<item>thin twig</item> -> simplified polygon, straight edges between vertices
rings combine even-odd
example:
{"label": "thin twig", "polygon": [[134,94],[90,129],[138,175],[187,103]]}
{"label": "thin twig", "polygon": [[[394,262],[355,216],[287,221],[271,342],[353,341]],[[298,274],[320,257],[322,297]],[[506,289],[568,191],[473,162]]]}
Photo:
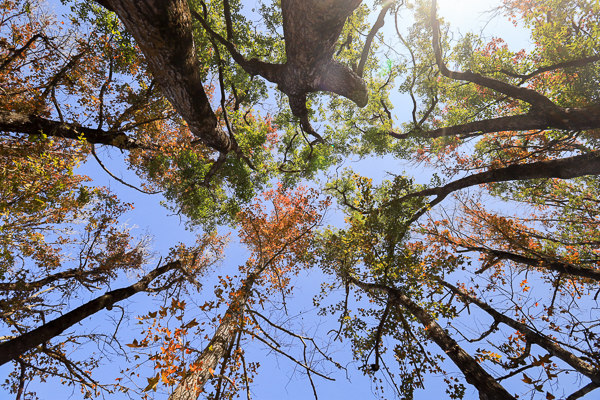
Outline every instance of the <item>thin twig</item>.
{"label": "thin twig", "polygon": [[153,192],[147,192],[130,184],[129,184],[116,176],[110,171],[108,170],[99,158],[96,153],[95,148],[95,144],[91,144],[91,150],[92,154],[101,167],[113,178],[119,182],[142,193],[147,194],[156,194],[161,193],[161,191]]}

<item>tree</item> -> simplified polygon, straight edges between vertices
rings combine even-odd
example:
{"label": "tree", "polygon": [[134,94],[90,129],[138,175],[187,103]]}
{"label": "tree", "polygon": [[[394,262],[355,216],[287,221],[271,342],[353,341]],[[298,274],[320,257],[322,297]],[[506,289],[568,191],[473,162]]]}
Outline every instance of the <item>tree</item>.
{"label": "tree", "polygon": [[[535,2],[523,6],[507,2],[504,11],[522,13],[522,19],[532,28],[537,47],[530,56],[524,52],[512,53],[497,38],[485,46],[481,39],[468,34],[453,48],[452,60],[470,70],[466,72],[451,71],[445,65],[440,30],[434,1],[431,7],[417,9],[417,22],[404,42],[408,47],[431,39],[431,49],[411,48],[410,55],[414,68],[405,85],[414,102],[413,121],[404,125],[404,133],[388,132],[392,136],[406,141],[405,148],[415,150],[421,160],[443,168],[450,178],[461,171],[476,172],[445,184],[413,191],[386,205],[400,206],[405,201],[423,196],[436,196],[425,208],[414,213],[417,218],[458,190],[485,185],[489,194],[528,205],[516,216],[487,211],[482,203],[464,195],[457,195],[457,212],[431,216],[431,222],[422,228],[431,246],[441,244],[450,252],[480,252],[483,265],[476,273],[491,272],[484,284],[460,282],[459,288],[439,278],[445,294],[479,306],[493,318],[490,328],[471,341],[487,340],[493,349],[478,349],[476,358],[481,361],[486,359],[510,372],[499,380],[507,379],[531,367],[544,367],[546,376],[535,380],[524,374],[522,380],[540,392],[545,383],[556,379],[560,368],[549,361],[555,356],[592,381],[571,395],[570,399],[579,398],[597,387],[597,362],[593,343],[588,340],[596,336],[593,327],[578,317],[581,298],[595,294],[597,267],[597,242],[594,238],[596,177],[595,133],[598,113],[595,86],[588,84],[597,78],[596,56],[588,56],[593,47],[587,40],[596,33],[597,20],[594,5],[583,2]],[[336,272],[375,298],[377,292],[397,298],[394,286],[379,283],[370,261],[358,259],[366,267],[372,269],[366,282],[341,269]],[[540,292],[532,295],[528,275],[535,272],[552,285],[549,296],[533,300]],[[491,336],[504,323],[515,331],[504,344],[495,343]],[[478,386],[481,398],[495,398],[501,391]],[[461,368],[469,383],[485,385],[486,378],[469,379],[469,372]],[[547,351],[547,355],[531,356],[532,343]],[[470,143],[473,153],[459,153],[461,143]],[[588,342],[590,347],[581,353],[576,343]],[[509,311],[516,313],[517,321],[502,317]],[[502,361],[497,349],[509,356],[510,363]],[[493,297],[494,307],[482,301],[482,297]],[[385,326],[388,313],[381,314],[381,327]],[[423,108],[418,110],[417,95],[423,99]],[[506,301],[498,304],[498,291]],[[376,300],[386,305],[386,301],[379,295]],[[521,86],[529,80],[534,80],[527,88]],[[553,392],[547,392],[547,398],[554,398]],[[520,289],[512,287],[520,280]],[[558,306],[561,317],[554,314]]]}
{"label": "tree", "polygon": [[[224,240],[208,233],[194,248],[177,250],[157,271],[174,268],[152,285],[153,271],[125,292],[158,290],[175,300],[141,317],[146,336],[128,347],[149,357],[157,370],[143,394],[163,385],[174,390],[172,398],[195,398],[212,378],[215,397],[231,396],[243,386],[249,395],[253,368],[245,363],[242,341],[251,337],[280,352],[277,342],[258,325],[260,321],[320,351],[313,341],[269,319],[252,307],[288,293],[291,266],[319,266],[335,280],[324,284],[324,294],[341,290],[343,299],[322,310],[341,324],[329,334],[335,340],[350,340],[359,369],[376,381],[387,376],[398,398],[410,398],[430,374],[443,374],[451,398],[463,398],[468,387],[451,372],[458,370],[483,399],[515,398],[513,386],[502,386],[504,379],[521,380],[520,393],[544,392],[547,400],[564,395],[558,386],[568,369],[591,381],[567,398],[577,399],[597,387],[599,362],[596,320],[583,317],[598,289],[597,186],[598,75],[598,5],[584,0],[505,1],[496,11],[529,28],[534,45],[530,51],[511,51],[499,38],[487,39],[470,33],[454,40],[447,25],[437,15],[436,2],[375,2],[376,17],[358,0],[305,1],[287,0],[257,5],[258,23],[240,0],[190,1],[168,0],[73,2],[71,28],[62,30],[35,3],[6,0],[3,4],[0,126],[11,186],[4,208],[14,205],[10,218],[41,224],[67,224],[99,198],[107,204],[99,212],[106,225],[90,220],[89,232],[113,246],[118,257],[99,259],[90,270],[52,272],[40,263],[30,270],[10,264],[18,257],[48,260],[63,267],[60,251],[25,229],[18,229],[22,246],[11,231],[4,236],[3,283],[11,297],[9,313],[25,315],[36,288],[66,277],[77,286],[116,278],[98,271],[109,264],[117,271],[141,267],[142,257],[127,235],[109,230],[119,211],[116,201],[103,189],[80,189],[83,179],[71,174],[74,163],[91,155],[108,171],[96,153],[96,145],[126,151],[129,165],[141,177],[143,192],[161,191],[172,209],[192,226],[211,232],[220,223],[236,227],[253,256],[235,280],[228,273],[216,287],[216,303],[208,300],[200,309],[215,310],[214,331],[201,348],[185,340],[194,329],[204,334],[182,299],[203,269],[196,266],[205,242],[221,255]],[[295,204],[286,199],[286,189],[339,165],[345,158],[390,155],[436,168],[445,175],[423,186],[400,174],[382,185],[348,172],[325,186],[347,213],[347,224],[309,236],[323,210],[308,207],[299,194]],[[273,196],[275,215],[271,218],[246,204],[278,179],[283,185]],[[394,85],[412,101],[412,120],[396,125],[390,93]],[[312,364],[283,352],[305,371],[316,395],[312,375],[321,374]],[[394,45],[383,39],[382,26],[395,19]],[[371,301],[351,313],[350,291]],[[278,105],[271,115],[259,104],[275,96]],[[492,198],[512,205],[509,211],[494,209]],[[25,371],[23,367],[14,389],[21,397]],[[56,334],[50,333],[22,349],[29,350]],[[163,319],[172,317],[182,323],[173,331]],[[19,284],[29,290],[24,298],[14,295]],[[479,255],[481,264],[472,268],[469,254]],[[303,258],[309,248],[319,253],[315,259]],[[483,312],[470,319],[471,304]],[[490,326],[475,333],[465,326]],[[402,20],[415,22],[404,33]],[[91,310],[105,305],[98,296]],[[51,178],[62,183],[58,189],[49,183]],[[119,389],[132,390],[120,380]]]}
{"label": "tree", "polygon": [[[415,389],[424,387],[427,373],[446,373],[442,368],[440,356],[431,352],[428,342],[435,343],[463,373],[467,382],[476,387],[481,399],[516,399],[498,382],[534,367],[542,367],[548,379],[533,379],[523,373],[523,381],[541,392],[544,383],[556,380],[562,371],[551,359],[555,357],[592,382],[568,398],[575,399],[596,388],[600,375],[596,358],[594,324],[582,321],[574,304],[587,289],[575,276],[560,276],[565,282],[555,282],[551,304],[533,302],[527,292],[531,290],[526,278],[520,284],[520,289],[509,289],[517,282],[518,272],[507,278],[508,268],[498,265],[498,259],[491,261],[495,269],[484,288],[474,283],[460,283],[460,287],[448,283],[445,276],[452,276],[461,266],[464,271],[466,261],[463,256],[455,256],[447,244],[454,244],[449,236],[440,233],[450,221],[435,221],[425,232],[435,237],[423,241],[412,238],[405,222],[422,204],[404,202],[400,208],[384,206],[406,197],[403,193],[416,191],[410,182],[401,176],[374,189],[369,180],[356,175],[336,184],[335,189],[347,207],[349,227],[345,229],[326,232],[323,238],[322,268],[340,278],[338,285],[329,285],[329,291],[344,287],[347,296],[340,304],[324,308],[324,312],[339,315],[340,327],[337,333],[351,340],[355,358],[362,363],[364,371],[374,377],[382,367],[398,396],[412,396]],[[464,318],[452,303],[454,297],[466,305],[475,304],[492,318],[489,328],[478,337],[467,342],[479,342],[486,340],[492,350],[480,346],[472,356],[437,321],[446,320],[447,326],[457,329],[454,321]],[[367,307],[360,307],[354,314],[349,311],[348,295],[352,286],[372,299]],[[446,380],[451,398],[461,398],[466,391],[463,385],[452,378]],[[509,372],[498,379],[479,364],[485,359]],[[391,342],[394,357],[400,364],[399,373],[386,363],[385,356]],[[504,341],[496,334],[503,324],[513,333]],[[548,353],[537,357],[532,352],[532,345],[536,345]],[[366,322],[374,316],[379,322],[371,329]],[[545,271],[545,264],[528,263],[538,270]],[[520,235],[505,232],[504,242]],[[532,308],[544,306],[544,313],[534,313]],[[508,355],[509,362],[503,361],[498,351]],[[575,346],[571,343],[586,343],[590,347]],[[481,299],[487,296],[491,298],[493,305]],[[507,304],[502,301],[503,295],[512,301]],[[470,250],[481,250],[457,243]],[[518,263],[520,259],[503,257]],[[560,309],[559,317],[554,312],[555,307]],[[476,237],[488,237],[480,232]],[[482,210],[474,214],[480,218]],[[484,228],[490,226],[477,221]],[[547,398],[554,398],[550,391]]]}
{"label": "tree", "polygon": [[[323,266],[326,270],[339,276],[348,293],[350,285],[354,285],[371,298],[371,302],[384,307],[378,310],[372,308],[360,309],[358,315],[352,316],[348,310],[348,297],[344,300],[339,332],[353,341],[355,357],[364,362],[363,367],[366,373],[375,374],[382,367],[394,383],[394,376],[381,356],[387,351],[381,342],[387,335],[398,341],[393,350],[395,357],[401,364],[400,381],[394,388],[399,396],[412,396],[415,389],[423,386],[425,372],[443,372],[438,363],[424,347],[423,342],[431,341],[437,344],[460,369],[468,382],[477,388],[482,399],[510,399],[514,398],[460,346],[436,321],[436,317],[453,318],[457,316],[456,310],[434,299],[439,289],[436,283],[441,276],[452,272],[463,262],[458,258],[446,255],[446,260],[442,260],[443,252],[427,251],[421,242],[409,242],[408,226],[405,222],[421,205],[418,201],[398,207],[381,207],[382,203],[392,202],[406,192],[413,191],[411,182],[399,176],[393,182],[386,182],[379,188],[373,188],[369,180],[354,175],[343,190],[338,190],[349,206],[349,229],[330,232],[325,236]],[[449,387],[447,391],[452,397],[462,397],[464,386],[447,381]],[[368,316],[376,316],[379,320],[378,326],[370,332],[364,320]],[[370,364],[369,359],[374,351],[374,363]],[[415,322],[423,327],[412,327]],[[423,301],[427,304],[426,308],[420,305]]]}
{"label": "tree", "polygon": [[[56,30],[50,17],[32,3],[4,2],[2,27],[8,29],[8,39],[3,37],[2,88],[2,147],[1,160],[2,182],[1,204],[2,226],[1,232],[2,254],[1,264],[2,320],[7,331],[2,343],[2,364],[14,359],[17,368],[7,383],[20,399],[23,395],[26,381],[35,377],[59,376],[69,384],[80,385],[83,392],[92,393],[113,386],[98,383],[89,372],[99,363],[99,355],[70,357],[69,352],[84,340],[115,347],[115,336],[105,333],[76,333],[71,330],[77,323],[105,308],[125,310],[116,303],[139,292],[161,292],[190,279],[215,261],[210,257],[198,256],[205,248],[222,246],[218,237],[208,234],[192,248],[181,246],[173,250],[164,264],[147,273],[143,269],[151,256],[147,238],[134,238],[118,219],[133,206],[119,201],[108,189],[89,187],[90,178],[73,174],[74,168],[86,158],[90,149],[86,145],[103,144],[129,150],[150,147],[116,129],[140,109],[151,110],[150,90],[146,91],[141,103],[130,90],[132,105],[115,121],[110,107],[103,104],[103,96],[108,97],[110,79],[102,83],[102,63],[98,64],[92,49],[107,50],[105,59],[111,59],[109,74],[131,72],[133,65],[124,65],[122,58],[110,56],[112,50],[101,35],[90,35],[91,43],[78,40],[76,32]],[[65,121],[83,115],[99,104],[98,129],[90,129]],[[142,278],[136,283],[124,289],[110,290],[110,285],[125,272]],[[70,104],[57,105],[65,96],[81,96],[80,109],[68,109]],[[103,289],[108,292],[91,301],[85,301],[85,292],[95,293]],[[49,118],[48,104],[54,105],[58,122]],[[101,128],[107,119],[113,127],[107,132]],[[98,88],[99,98],[89,94]],[[125,129],[135,129],[134,123]]]}
{"label": "tree", "polygon": [[[246,365],[244,343],[252,339],[261,341],[271,349],[284,355],[306,370],[307,375],[314,374],[327,378],[324,374],[315,371],[308,360],[299,361],[287,353],[269,334],[265,324],[278,329],[293,337],[304,339],[318,349],[313,339],[302,337],[287,330],[264,316],[265,306],[275,302],[273,298],[281,294],[283,305],[294,290],[289,279],[310,265],[313,231],[321,222],[328,200],[318,201],[317,191],[300,188],[293,192],[280,188],[266,192],[261,200],[240,212],[240,240],[252,251],[245,265],[239,267],[239,275],[219,277],[220,283],[215,289],[216,300],[206,302],[199,307],[205,312],[217,311],[222,313],[213,317],[211,321],[192,320],[185,323],[182,318],[185,314],[186,302],[181,298],[173,299],[171,307],[163,307],[140,318],[145,326],[144,338],[129,345],[139,352],[149,354],[145,359],[154,364],[157,371],[156,376],[148,379],[148,385],[143,392],[156,391],[159,384],[174,388],[168,397],[174,400],[195,399],[204,391],[207,383],[211,380],[216,391],[215,398],[235,396],[238,389],[235,382],[241,383],[249,394],[253,366]],[[202,350],[195,350],[195,337],[207,336]],[[204,326],[207,321],[215,325],[213,334],[205,333],[209,328]],[[176,327],[169,323],[168,317],[179,314],[177,318]],[[272,209],[267,215],[264,201],[270,201]],[[223,303],[228,306],[226,310],[218,310]],[[159,344],[160,351],[153,352]]]}
{"label": "tree", "polygon": [[[0,129],[21,139],[39,135],[53,138],[84,139],[95,157],[95,145],[109,146],[129,152],[129,163],[144,180],[147,192],[164,190],[166,199],[173,202],[174,211],[190,217],[190,222],[213,227],[217,223],[229,223],[239,210],[239,203],[248,202],[265,183],[268,175],[250,172],[267,172],[274,133],[268,119],[257,118],[250,106],[231,117],[231,121],[244,135],[239,145],[248,152],[252,146],[252,155],[238,160],[212,159],[211,149],[195,143],[186,123],[173,110],[158,90],[158,84],[146,69],[144,57],[138,50],[129,33],[122,30],[115,15],[92,3],[86,2],[75,5],[70,30],[52,23],[43,8],[31,3],[6,1],[4,7],[7,13],[3,23],[12,42],[3,41],[6,55],[1,72],[3,81],[3,109],[0,115]],[[81,29],[93,29],[89,34],[81,35]],[[248,102],[255,101],[255,95],[247,95]],[[210,72],[204,70],[203,79]]]}
{"label": "tree", "polygon": [[[21,370],[14,385],[22,390],[25,380],[34,376],[57,375],[68,381],[80,384],[84,391],[97,392],[99,385],[88,372],[99,362],[97,356],[77,360],[67,356],[71,347],[87,340],[114,345],[116,339],[107,334],[65,332],[84,319],[103,309],[122,308],[117,303],[139,292],[159,293],[187,281],[192,281],[214,262],[214,258],[202,255],[209,247],[222,248],[219,237],[208,235],[200,240],[195,247],[173,249],[166,262],[146,274],[143,269],[150,256],[147,238],[135,239],[128,228],[119,225],[119,217],[132,206],[121,203],[107,189],[85,186],[90,178],[73,174],[73,168],[83,155],[79,149],[46,140],[24,143],[15,140],[4,142],[1,161],[3,187],[1,196],[2,224],[0,239],[2,246],[2,282],[0,286],[3,322],[10,333],[2,338],[0,365],[15,359]],[[81,301],[83,290],[94,293],[109,287],[123,271],[142,278],[127,288],[112,290],[73,309],[66,306]]]}

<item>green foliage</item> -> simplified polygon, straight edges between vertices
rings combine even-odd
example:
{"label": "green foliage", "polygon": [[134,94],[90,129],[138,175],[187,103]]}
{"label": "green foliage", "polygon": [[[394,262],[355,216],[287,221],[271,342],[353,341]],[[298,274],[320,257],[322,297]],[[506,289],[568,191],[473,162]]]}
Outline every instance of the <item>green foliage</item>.
{"label": "green foliage", "polygon": [[[456,309],[432,299],[440,290],[435,279],[452,272],[463,263],[462,258],[449,255],[433,247],[428,248],[420,241],[411,239],[409,219],[425,204],[422,198],[404,199],[404,196],[419,189],[408,177],[398,176],[377,186],[373,186],[370,179],[346,172],[341,178],[331,183],[329,189],[343,206],[346,214],[347,229],[329,228],[322,233],[319,265],[327,273],[340,277],[351,275],[363,281],[397,289],[425,307],[436,317],[449,318],[456,316]],[[366,374],[372,375],[374,383],[380,389],[377,376],[380,355],[390,351],[398,362],[398,372],[387,371],[392,380],[397,375],[400,381],[395,383],[395,392],[402,398],[412,398],[416,389],[423,387],[424,374],[443,372],[439,364],[442,358],[423,348],[423,344],[429,340],[427,333],[417,322],[410,312],[393,307],[388,310],[386,295],[368,294],[368,304],[361,300],[361,292],[356,292],[356,311],[352,312],[348,297],[342,302],[320,309],[323,315],[338,315],[340,325],[338,334],[350,339],[355,360],[359,362],[359,368]],[[344,284],[324,285],[322,293],[315,301],[318,306],[332,290]],[[453,386],[447,381],[455,398],[461,398],[465,388],[460,384]],[[382,343],[382,337],[394,343],[390,349]],[[375,351],[375,368],[369,362]],[[379,326],[373,327],[373,320]]]}

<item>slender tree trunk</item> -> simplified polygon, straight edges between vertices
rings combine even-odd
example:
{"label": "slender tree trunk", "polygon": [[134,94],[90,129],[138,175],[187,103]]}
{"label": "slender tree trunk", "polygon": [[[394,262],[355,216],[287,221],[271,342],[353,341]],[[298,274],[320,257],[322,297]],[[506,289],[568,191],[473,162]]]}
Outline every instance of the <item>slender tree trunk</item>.
{"label": "slender tree trunk", "polygon": [[60,317],[16,338],[0,344],[0,366],[17,357],[56,337],[69,328],[104,308],[110,309],[116,303],[132,296],[137,293],[147,290],[149,284],[157,277],[173,269],[179,268],[181,262],[175,261],[155,269],[149,273],[136,283],[128,287],[111,291],[65,314]]}
{"label": "slender tree trunk", "polygon": [[252,288],[254,283],[264,268],[258,268],[248,275],[239,291],[235,296],[234,300],[226,311],[224,316],[214,335],[195,362],[199,369],[188,373],[182,380],[169,397],[169,400],[196,400],[203,390],[206,383],[214,375],[219,363],[229,352],[231,343],[234,341],[239,330],[240,324],[245,312],[248,300],[251,296]]}
{"label": "slender tree trunk", "polygon": [[383,292],[388,294],[394,306],[408,310],[424,327],[429,336],[448,356],[463,373],[467,382],[474,386],[478,391],[481,400],[515,400],[515,397],[508,393],[505,388],[498,383],[493,377],[482,368],[480,364],[461,348],[455,340],[441,327],[429,313],[398,290],[382,285],[365,283],[347,275],[346,277],[349,281],[367,292]]}
{"label": "slender tree trunk", "polygon": [[496,310],[481,300],[444,281],[439,280],[441,284],[462,298],[464,301],[475,304],[484,311],[494,318],[494,320],[507,325],[523,334],[529,343],[536,344],[566,363],[583,375],[591,379],[593,383],[600,385],[600,372],[592,366],[575,355],[571,351],[566,350],[550,339],[536,332],[523,323],[516,321],[502,313]]}

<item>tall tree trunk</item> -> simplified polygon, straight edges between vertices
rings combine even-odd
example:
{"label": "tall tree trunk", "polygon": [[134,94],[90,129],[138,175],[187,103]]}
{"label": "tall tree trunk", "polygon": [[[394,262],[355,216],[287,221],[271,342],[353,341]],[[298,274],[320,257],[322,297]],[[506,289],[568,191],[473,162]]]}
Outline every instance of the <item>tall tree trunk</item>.
{"label": "tall tree trunk", "polygon": [[429,313],[398,290],[384,285],[365,283],[358,280],[350,276],[346,275],[346,279],[366,292],[382,292],[388,294],[395,307],[406,309],[422,324],[430,338],[447,354],[454,363],[463,373],[467,382],[474,386],[478,391],[481,400],[515,400],[515,397],[508,393],[505,388],[498,383],[492,376],[483,369],[479,363],[460,347],[456,341],[441,327]]}
{"label": "tall tree trunk", "polygon": [[169,400],[196,400],[203,390],[206,383],[214,374],[219,362],[226,357],[237,334],[246,309],[248,300],[251,296],[253,286],[256,280],[264,268],[258,267],[247,276],[241,288],[236,294],[234,299],[225,314],[213,337],[197,359],[195,364],[200,366],[200,368],[187,374],[181,381],[174,391],[169,397]]}
{"label": "tall tree trunk", "polygon": [[[216,38],[228,49],[235,61],[251,75],[261,75],[266,79],[277,84],[279,89],[289,97],[292,113],[301,119],[303,128],[312,134],[316,134],[308,121],[308,112],[306,108],[306,94],[310,92],[325,91],[336,93],[353,101],[361,108],[369,102],[367,88],[362,78],[346,66],[334,60],[333,55],[336,43],[346,20],[360,4],[362,0],[282,0],[282,11],[287,60],[283,65],[264,63],[255,59],[247,60],[238,52],[233,44],[211,29],[199,14],[193,13],[210,35]],[[238,149],[235,139],[222,129],[211,107],[200,76],[200,67],[193,38],[191,18],[192,14],[186,0],[95,0],[117,14],[127,29],[133,36],[148,61],[149,67],[166,97],[188,124],[192,132],[212,148],[223,153]]]}
{"label": "tall tree trunk", "polygon": [[17,357],[56,337],[69,328],[104,308],[110,309],[116,303],[132,296],[137,293],[147,290],[149,284],[157,277],[180,266],[180,261],[174,261],[153,270],[136,283],[128,287],[111,291],[65,314],[58,318],[18,337],[0,344],[0,366]]}
{"label": "tall tree trunk", "polygon": [[188,124],[192,133],[200,138],[206,144],[214,149],[224,153],[237,149],[237,144],[222,128],[213,111],[203,86],[201,70],[193,37],[191,16],[187,0],[103,0],[98,2],[116,13],[127,29],[133,36],[145,56],[151,71],[165,96]]}
{"label": "tall tree trunk", "polygon": [[475,304],[484,311],[494,318],[494,320],[507,325],[523,334],[528,342],[532,344],[536,344],[563,361],[583,375],[589,378],[596,384],[600,384],[600,371],[578,357],[571,352],[566,350],[550,339],[545,336],[538,333],[524,324],[513,319],[498,311],[481,300],[469,294],[447,282],[440,280],[441,284],[462,298],[466,302]]}

